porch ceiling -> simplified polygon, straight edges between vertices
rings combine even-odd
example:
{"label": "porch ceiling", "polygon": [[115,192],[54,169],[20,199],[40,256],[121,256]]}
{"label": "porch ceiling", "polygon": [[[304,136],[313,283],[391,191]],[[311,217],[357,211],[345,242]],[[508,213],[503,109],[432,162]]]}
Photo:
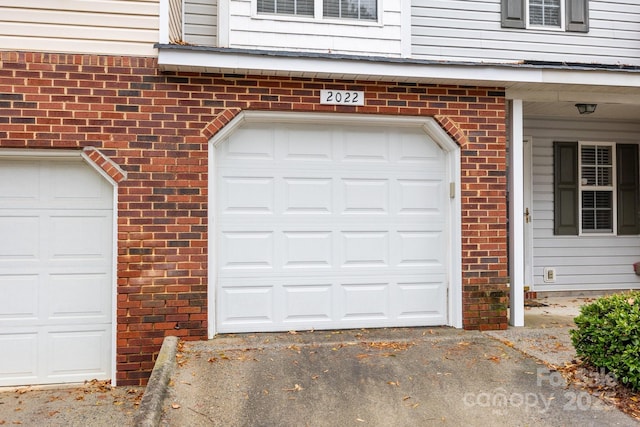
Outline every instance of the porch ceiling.
{"label": "porch ceiling", "polygon": [[523,102],[523,114],[525,118],[530,117],[576,118],[583,118],[596,121],[622,121],[626,122],[633,121],[640,121],[640,105],[605,103],[596,100],[588,102],[597,104],[597,108],[595,112],[591,114],[581,116],[578,112],[574,102]]}
{"label": "porch ceiling", "polygon": [[[640,88],[621,86],[605,86],[558,84],[554,85],[532,84],[510,84],[507,89],[507,97],[513,99],[523,99],[523,112],[525,117],[583,118],[595,121],[640,121]],[[579,115],[575,103],[589,103],[598,104],[595,112],[589,115]]]}

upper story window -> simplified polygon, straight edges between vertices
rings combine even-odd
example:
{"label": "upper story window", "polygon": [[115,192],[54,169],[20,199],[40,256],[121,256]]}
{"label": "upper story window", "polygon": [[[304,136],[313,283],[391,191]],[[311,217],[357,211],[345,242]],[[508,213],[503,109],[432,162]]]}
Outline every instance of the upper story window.
{"label": "upper story window", "polygon": [[314,0],[257,0],[257,9],[259,13],[265,13],[280,14],[304,16],[314,16]]}
{"label": "upper story window", "polygon": [[534,26],[553,27],[562,28],[561,6],[562,8],[561,0],[529,0],[529,25]]}
{"label": "upper story window", "polygon": [[323,17],[342,18],[364,20],[377,20],[377,0],[323,0]]}
{"label": "upper story window", "polygon": [[537,29],[544,28],[569,31],[574,32],[588,32],[589,28],[589,20],[588,16],[589,6],[589,0],[501,0],[501,25],[505,28],[533,28]]}
{"label": "upper story window", "polygon": [[350,19],[368,21],[377,21],[378,15],[377,0],[257,0],[257,12],[261,14],[268,14],[289,15],[307,17],[316,17],[316,11],[322,11],[322,18]]}

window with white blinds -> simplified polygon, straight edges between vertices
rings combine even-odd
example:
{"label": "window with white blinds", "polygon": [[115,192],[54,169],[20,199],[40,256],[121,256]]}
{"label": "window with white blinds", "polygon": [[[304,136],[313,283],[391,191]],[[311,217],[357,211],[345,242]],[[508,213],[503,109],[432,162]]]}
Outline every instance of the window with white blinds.
{"label": "window with white blinds", "polygon": [[377,0],[323,0],[323,17],[340,18],[366,20],[377,20]]}
{"label": "window with white blinds", "polygon": [[580,149],[580,183],[581,205],[581,228],[583,233],[613,233],[614,221],[614,166],[613,145],[595,145],[582,143]]}
{"label": "window with white blinds", "polygon": [[561,0],[529,0],[529,24],[533,26],[556,27],[560,28],[562,26],[561,9]]}
{"label": "window with white blinds", "polygon": [[257,7],[258,13],[284,14],[288,15],[309,16],[314,16],[314,0],[257,0]]}
{"label": "window with white blinds", "polygon": [[[368,21],[377,21],[378,17],[378,0],[256,0],[257,4],[257,12],[260,14],[267,14],[288,15],[306,17],[312,17],[330,19],[346,19]],[[318,10],[321,4],[322,11]],[[318,16],[321,12],[322,16]]]}

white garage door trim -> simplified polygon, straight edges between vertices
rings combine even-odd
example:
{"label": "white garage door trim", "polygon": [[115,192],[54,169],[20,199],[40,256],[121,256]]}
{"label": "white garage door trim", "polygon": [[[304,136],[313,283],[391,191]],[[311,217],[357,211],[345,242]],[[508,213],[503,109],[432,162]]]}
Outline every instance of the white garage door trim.
{"label": "white garage door trim", "polygon": [[327,124],[363,126],[372,125],[378,126],[418,128],[439,145],[445,154],[447,165],[446,179],[450,184],[451,196],[449,200],[449,236],[447,260],[447,271],[449,280],[448,289],[447,325],[462,328],[461,250],[461,219],[460,186],[460,148],[438,124],[432,117],[407,117],[327,113],[294,113],[244,111],[237,116],[211,139],[209,145],[209,168],[208,172],[209,204],[209,237],[208,248],[209,252],[208,317],[208,334],[211,339],[216,333],[216,309],[217,247],[216,236],[217,226],[215,214],[216,210],[216,153],[218,145],[245,123]]}
{"label": "white garage door trim", "polygon": [[111,185],[113,189],[111,197],[112,201],[112,219],[111,242],[112,247],[111,256],[111,306],[110,310],[111,322],[111,333],[109,361],[109,371],[104,379],[111,379],[113,386],[117,385],[116,374],[117,314],[117,224],[118,212],[117,207],[118,183],[90,159],[85,151],[75,150],[55,150],[33,149],[2,149],[0,152],[0,159],[18,159],[33,160],[42,159],[46,160],[57,159],[80,159],[98,173]]}

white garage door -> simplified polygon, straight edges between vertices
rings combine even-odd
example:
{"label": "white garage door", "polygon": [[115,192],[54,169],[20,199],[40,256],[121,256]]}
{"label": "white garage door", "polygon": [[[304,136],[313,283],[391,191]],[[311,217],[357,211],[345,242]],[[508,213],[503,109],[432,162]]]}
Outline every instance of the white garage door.
{"label": "white garage door", "polygon": [[336,124],[291,124],[247,123],[217,144],[216,161],[217,280],[216,319],[218,332],[276,331],[280,330],[432,325],[447,324],[447,272],[449,236],[448,211],[449,186],[447,180],[446,153],[418,127],[398,128]]}
{"label": "white garage door", "polygon": [[95,378],[102,379],[111,377],[112,281],[112,199],[113,187],[80,159],[50,160],[26,160],[5,158],[0,160],[0,305],[0,385],[15,385],[75,382]]}

